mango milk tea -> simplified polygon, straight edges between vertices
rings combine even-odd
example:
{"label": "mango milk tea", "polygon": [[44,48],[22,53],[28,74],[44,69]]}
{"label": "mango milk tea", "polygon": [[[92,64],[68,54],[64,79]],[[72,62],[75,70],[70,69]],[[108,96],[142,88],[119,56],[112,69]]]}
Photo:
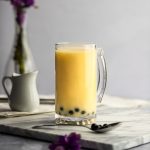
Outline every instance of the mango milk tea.
{"label": "mango milk tea", "polygon": [[96,77],[97,69],[97,56],[95,47],[82,47],[84,48],[76,47],[61,47],[63,48],[58,48],[55,53],[56,83],[56,112],[59,116],[80,117],[86,117],[91,116],[96,114],[96,108],[97,94],[96,89],[97,81]]}

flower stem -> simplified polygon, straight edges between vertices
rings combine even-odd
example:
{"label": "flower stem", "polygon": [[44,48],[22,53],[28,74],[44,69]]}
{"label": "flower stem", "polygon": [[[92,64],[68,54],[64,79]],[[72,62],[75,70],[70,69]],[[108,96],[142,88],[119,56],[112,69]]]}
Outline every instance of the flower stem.
{"label": "flower stem", "polygon": [[18,31],[20,31],[17,36],[16,41],[15,49],[14,58],[15,63],[17,66],[17,70],[16,71],[21,74],[25,73],[25,59],[24,46],[23,39],[24,41],[23,37],[24,35],[23,31],[24,32],[22,27],[20,27],[20,30]]}

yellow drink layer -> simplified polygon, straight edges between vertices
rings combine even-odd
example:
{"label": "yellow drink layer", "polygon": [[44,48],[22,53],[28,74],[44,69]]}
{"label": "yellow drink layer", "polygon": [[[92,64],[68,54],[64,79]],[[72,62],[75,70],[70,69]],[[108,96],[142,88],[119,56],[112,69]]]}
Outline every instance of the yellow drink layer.
{"label": "yellow drink layer", "polygon": [[96,50],[94,49],[59,49],[61,50],[56,50],[55,58],[56,74],[56,113],[60,115],[67,116],[72,116],[77,117],[84,116],[88,116],[92,114],[95,114],[96,108],[96,102],[97,98],[96,89],[96,76],[97,70],[96,72],[97,65]]}

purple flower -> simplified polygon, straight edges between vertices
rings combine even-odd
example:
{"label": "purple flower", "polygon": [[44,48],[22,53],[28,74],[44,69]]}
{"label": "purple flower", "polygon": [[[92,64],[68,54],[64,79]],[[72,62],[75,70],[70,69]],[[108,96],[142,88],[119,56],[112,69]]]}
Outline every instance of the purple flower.
{"label": "purple flower", "polygon": [[35,1],[33,0],[11,0],[11,4],[15,7],[17,8],[20,7],[30,7],[34,5],[35,3]]}
{"label": "purple flower", "polygon": [[33,1],[35,0],[21,0],[24,2],[24,6],[27,7],[33,6],[35,2]]}
{"label": "purple flower", "polygon": [[23,24],[25,19],[26,13],[25,9],[29,7],[34,6],[35,2],[35,0],[10,0],[12,5],[13,5],[16,12],[16,22],[20,25],[22,25]]}
{"label": "purple flower", "polygon": [[80,138],[81,138],[80,134],[77,134],[74,132],[72,133],[71,134],[67,136],[68,135],[62,136],[60,136],[57,142],[51,144],[49,147],[50,150],[80,150]]}

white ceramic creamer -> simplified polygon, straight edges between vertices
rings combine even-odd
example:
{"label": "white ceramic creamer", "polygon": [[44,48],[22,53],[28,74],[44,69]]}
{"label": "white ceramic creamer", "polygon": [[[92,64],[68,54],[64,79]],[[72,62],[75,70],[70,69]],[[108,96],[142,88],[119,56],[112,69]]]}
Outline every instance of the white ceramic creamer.
{"label": "white ceramic creamer", "polygon": [[[37,90],[36,84],[36,80],[38,72],[39,71],[36,71],[32,72],[19,75],[14,75],[10,77],[8,76],[3,77],[2,82],[3,87],[8,97],[9,105],[11,109],[11,110],[16,111],[27,112],[34,111],[38,110],[39,106],[39,96]],[[12,84],[12,88],[10,92],[7,89],[7,87],[6,80],[10,80]]]}

